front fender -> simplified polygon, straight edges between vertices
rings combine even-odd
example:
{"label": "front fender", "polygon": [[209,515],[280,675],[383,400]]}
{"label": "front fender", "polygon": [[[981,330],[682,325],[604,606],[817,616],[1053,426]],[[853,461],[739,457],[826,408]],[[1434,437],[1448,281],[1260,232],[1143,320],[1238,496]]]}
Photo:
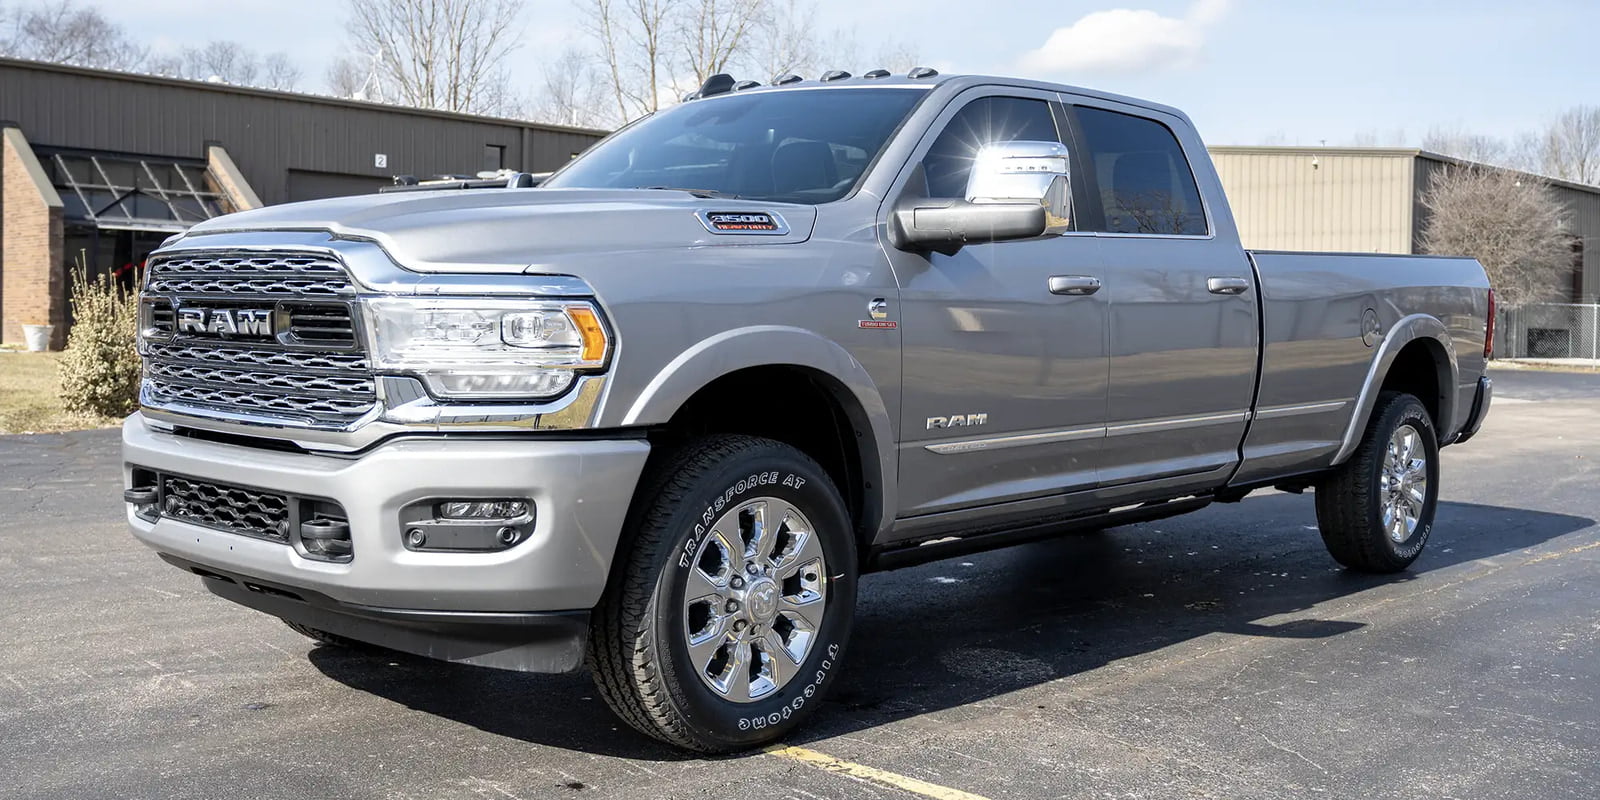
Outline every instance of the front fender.
{"label": "front fender", "polygon": [[1459,367],[1452,339],[1446,326],[1437,318],[1424,314],[1413,314],[1402,318],[1386,333],[1371,362],[1339,449],[1331,463],[1336,466],[1345,462],[1359,445],[1384,382],[1397,356],[1411,342],[1425,338],[1434,340],[1442,349],[1445,355],[1443,369],[1438,377],[1441,388],[1438,428],[1441,441],[1445,441],[1457,429],[1456,410]]}
{"label": "front fender", "polygon": [[881,533],[893,520],[887,509],[897,508],[895,471],[894,426],[878,387],[861,363],[837,343],[814,332],[791,326],[762,325],[738,328],[713,335],[690,346],[664,366],[629,405],[617,424],[624,426],[648,426],[668,423],[689,398],[712,381],[737,371],[753,367],[792,366],[810,369],[833,378],[849,395],[840,399],[856,408],[846,410],[857,414],[871,437],[871,448],[863,446],[863,470],[881,499],[876,527]]}

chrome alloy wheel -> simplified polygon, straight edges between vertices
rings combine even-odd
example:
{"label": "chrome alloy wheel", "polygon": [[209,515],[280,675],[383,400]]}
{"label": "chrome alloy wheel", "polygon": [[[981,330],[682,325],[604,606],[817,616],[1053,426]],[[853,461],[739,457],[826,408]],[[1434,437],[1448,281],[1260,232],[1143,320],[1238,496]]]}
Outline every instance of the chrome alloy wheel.
{"label": "chrome alloy wheel", "polygon": [[806,517],[790,503],[770,496],[744,502],[720,516],[702,542],[689,569],[683,610],[685,637],[690,661],[704,683],[723,698],[740,703],[754,702],[781,690],[794,677],[809,654],[821,626],[826,603],[828,573],[821,543]]}
{"label": "chrome alloy wheel", "polygon": [[1384,530],[1394,543],[1404,543],[1414,534],[1424,511],[1428,488],[1428,470],[1427,453],[1417,429],[1405,423],[1395,430],[1388,443],[1383,467],[1379,475],[1379,495]]}

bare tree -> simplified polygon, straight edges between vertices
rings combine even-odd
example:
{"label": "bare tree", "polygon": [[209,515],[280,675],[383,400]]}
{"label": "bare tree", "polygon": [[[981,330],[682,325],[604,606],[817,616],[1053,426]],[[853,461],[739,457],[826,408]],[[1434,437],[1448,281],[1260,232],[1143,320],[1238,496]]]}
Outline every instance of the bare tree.
{"label": "bare tree", "polygon": [[593,39],[602,76],[620,122],[650,113],[675,101],[680,94],[697,88],[710,74],[725,73],[764,81],[788,71],[814,75],[828,68],[869,69],[882,66],[900,72],[912,67],[916,53],[908,44],[894,41],[879,45],[871,63],[863,56],[853,31],[833,30],[821,35],[812,22],[819,17],[815,0],[577,0],[586,31]]}
{"label": "bare tree", "polygon": [[752,52],[750,58],[758,80],[767,81],[787,73],[805,74],[817,72],[820,68],[819,56],[822,49],[815,31],[814,22],[817,17],[815,0],[782,0],[781,4],[774,1],[759,19],[751,47]]}
{"label": "bare tree", "polygon": [[265,56],[262,62],[262,70],[260,80],[256,85],[262,88],[289,91],[297,89],[303,73],[283,52],[274,52]]}
{"label": "bare tree", "polygon": [[621,123],[609,109],[595,60],[591,55],[576,49],[567,49],[553,61],[545,65],[542,91],[534,104],[532,116],[551,123],[581,127],[605,127]]}
{"label": "bare tree", "polygon": [[1424,136],[1421,145],[1422,149],[1468,161],[1516,169],[1526,169],[1534,166],[1527,163],[1514,142],[1490,136],[1470,132],[1461,127],[1433,126]]}
{"label": "bare tree", "polygon": [[96,68],[127,70],[137,70],[147,59],[147,51],[130,39],[121,27],[104,16],[97,8],[79,5],[72,0],[56,0],[18,8],[0,16],[0,55]]}
{"label": "bare tree", "polygon": [[1557,117],[1537,138],[1538,170],[1551,177],[1592,185],[1600,185],[1600,106],[1577,106]]}
{"label": "bare tree", "polygon": [[387,88],[395,92],[397,101],[420,107],[462,112],[497,113],[503,111],[510,98],[505,64],[507,55],[518,46],[523,0],[349,0],[348,33],[351,51],[379,54],[379,63]]}
{"label": "bare tree", "polygon": [[206,80],[244,86],[255,85],[260,69],[259,59],[254,52],[235,42],[218,40],[199,47],[186,48],[183,53],[184,76],[196,80]]}
{"label": "bare tree", "polygon": [[671,100],[671,76],[675,51],[672,40],[674,29],[672,21],[683,0],[584,0],[583,10],[585,27],[598,45],[607,83],[616,106],[619,120],[629,120],[660,110],[664,95]]}
{"label": "bare tree", "polygon": [[1502,169],[1456,166],[1437,175],[1421,200],[1429,215],[1424,233],[1424,249],[1431,254],[1471,256],[1484,265],[1500,306],[1510,309],[1556,296],[1566,288],[1573,264],[1572,236],[1565,231],[1566,213],[1544,182],[1530,175]]}
{"label": "bare tree", "polygon": [[684,12],[677,21],[675,35],[683,57],[683,64],[694,87],[699,87],[710,75],[728,72],[733,63],[745,56],[756,37],[759,16],[768,6],[767,0],[685,0]]}
{"label": "bare tree", "polygon": [[389,102],[388,93],[384,90],[381,59],[378,54],[364,58],[360,57],[339,56],[329,66],[325,74],[325,82],[329,93],[336,97],[377,102]]}
{"label": "bare tree", "polygon": [[156,56],[147,60],[143,71],[162,76],[280,90],[292,90],[297,88],[301,73],[284,53],[278,52],[262,56],[249,48],[236,42],[217,40],[200,47],[185,48],[177,55]]}

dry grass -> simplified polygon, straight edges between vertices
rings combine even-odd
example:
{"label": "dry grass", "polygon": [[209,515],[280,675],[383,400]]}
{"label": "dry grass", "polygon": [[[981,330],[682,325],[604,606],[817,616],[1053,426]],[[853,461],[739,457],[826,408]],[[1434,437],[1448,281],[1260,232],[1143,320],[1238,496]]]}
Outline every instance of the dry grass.
{"label": "dry grass", "polygon": [[111,426],[117,423],[112,419],[68,412],[62,406],[58,373],[59,353],[37,353],[0,350],[0,434],[54,432]]}

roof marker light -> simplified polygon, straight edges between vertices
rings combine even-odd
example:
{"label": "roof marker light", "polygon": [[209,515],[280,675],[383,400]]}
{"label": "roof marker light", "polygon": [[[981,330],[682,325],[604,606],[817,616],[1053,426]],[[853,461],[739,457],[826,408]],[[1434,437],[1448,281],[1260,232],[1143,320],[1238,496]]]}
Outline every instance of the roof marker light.
{"label": "roof marker light", "polygon": [[741,91],[759,87],[762,85],[760,82],[752,80],[744,80],[746,81],[741,81],[734,85],[733,90],[736,91]]}
{"label": "roof marker light", "polygon": [[863,74],[861,77],[871,79],[889,77],[891,73],[888,70],[879,68],[871,70]]}
{"label": "roof marker light", "polygon": [[732,91],[735,86],[735,80],[731,75],[724,73],[717,73],[708,77],[698,90],[698,96],[702,98],[714,96]]}
{"label": "roof marker light", "polygon": [[938,71],[929,67],[915,67],[908,72],[908,77],[915,79],[934,77],[940,74]]}
{"label": "roof marker light", "polygon": [[787,85],[804,81],[803,77],[797,74],[791,73],[787,73],[774,77],[770,83],[775,86]]}
{"label": "roof marker light", "polygon": [[844,79],[852,77],[850,72],[840,70],[833,70],[824,73],[819,80],[825,82]]}

